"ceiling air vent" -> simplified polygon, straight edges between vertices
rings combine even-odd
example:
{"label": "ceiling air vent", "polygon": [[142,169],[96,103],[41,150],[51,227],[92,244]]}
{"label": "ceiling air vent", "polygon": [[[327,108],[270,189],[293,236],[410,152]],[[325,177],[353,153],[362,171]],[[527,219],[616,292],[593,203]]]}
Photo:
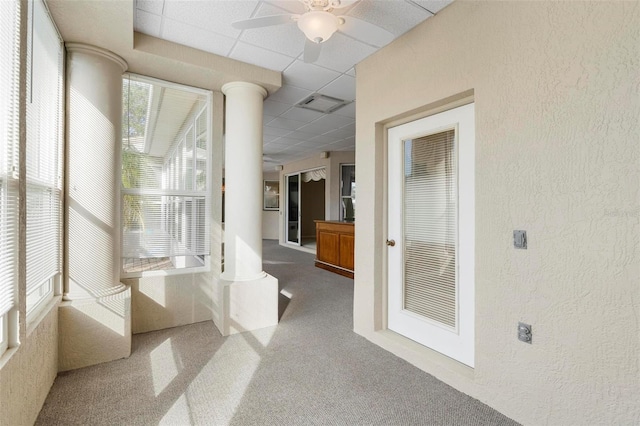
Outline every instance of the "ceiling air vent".
{"label": "ceiling air vent", "polygon": [[350,103],[352,101],[347,101],[340,99],[324,95],[317,93],[315,93],[296,104],[295,106],[323,113],[329,113],[333,112],[342,107]]}

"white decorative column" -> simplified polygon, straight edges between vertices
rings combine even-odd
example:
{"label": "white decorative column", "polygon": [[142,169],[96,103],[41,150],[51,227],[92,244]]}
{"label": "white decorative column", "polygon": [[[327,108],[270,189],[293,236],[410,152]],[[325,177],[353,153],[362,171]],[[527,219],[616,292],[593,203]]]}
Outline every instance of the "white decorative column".
{"label": "white decorative column", "polygon": [[66,211],[65,236],[66,257],[64,298],[59,311],[59,370],[64,371],[130,356],[131,347],[130,288],[120,283],[120,205],[122,98],[122,75],[127,67],[126,62],[111,52],[92,46],[76,43],[67,43],[66,94],[66,136],[67,152],[65,206]]}
{"label": "white decorative column", "polygon": [[219,328],[224,335],[257,329],[278,324],[278,296],[279,292],[277,279],[265,273],[262,268],[262,211],[263,183],[262,179],[263,149],[262,121],[263,101],[267,93],[265,89],[255,84],[244,82],[234,82],[223,85],[222,90],[226,97],[225,114],[226,140],[225,145],[225,204],[224,271],[221,276],[223,308]]}

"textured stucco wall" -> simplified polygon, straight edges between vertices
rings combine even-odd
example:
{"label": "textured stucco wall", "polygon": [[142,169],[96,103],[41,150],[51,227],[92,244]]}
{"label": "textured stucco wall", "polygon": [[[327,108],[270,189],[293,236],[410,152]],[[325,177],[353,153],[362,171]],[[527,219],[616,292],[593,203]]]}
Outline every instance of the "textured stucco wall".
{"label": "textured stucco wall", "polygon": [[[636,2],[457,2],[357,66],[357,123],[356,154],[359,209],[372,214],[357,218],[354,330],[516,420],[528,424],[638,424],[640,420],[640,198],[640,3]],[[442,100],[465,92],[474,94],[476,122],[476,369],[458,368],[454,363],[384,330],[384,164],[385,152],[382,125],[417,110],[436,110]],[[533,345],[524,344],[515,339],[518,320],[533,324]],[[529,242],[528,250],[512,249],[512,230],[526,229]]]}
{"label": "textured stucco wall", "polygon": [[58,370],[58,314],[57,303],[55,303],[42,318],[20,346],[15,351],[0,369],[0,425],[32,425],[35,421],[39,412],[54,381]]}

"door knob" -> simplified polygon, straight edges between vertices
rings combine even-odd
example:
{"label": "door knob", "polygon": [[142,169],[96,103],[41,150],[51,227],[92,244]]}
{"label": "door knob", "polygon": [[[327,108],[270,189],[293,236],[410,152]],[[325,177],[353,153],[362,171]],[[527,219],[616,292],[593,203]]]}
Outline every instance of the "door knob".
{"label": "door knob", "polygon": [[386,245],[391,246],[391,247],[395,246],[395,240],[386,240]]}

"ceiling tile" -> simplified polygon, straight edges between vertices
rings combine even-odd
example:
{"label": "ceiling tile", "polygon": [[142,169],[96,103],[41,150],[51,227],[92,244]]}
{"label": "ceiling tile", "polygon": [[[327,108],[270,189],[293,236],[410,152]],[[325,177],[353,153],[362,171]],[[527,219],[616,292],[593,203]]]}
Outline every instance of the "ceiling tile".
{"label": "ceiling tile", "polygon": [[432,13],[437,13],[452,2],[454,0],[409,0],[418,5]]}
{"label": "ceiling tile", "polygon": [[242,42],[238,42],[230,53],[229,57],[240,61],[260,66],[271,70],[282,71],[290,65],[294,60],[293,58],[258,47],[253,46]]}
{"label": "ceiling tile", "polygon": [[324,136],[338,140],[354,136],[355,134],[355,124],[351,124],[340,128],[324,134]]}
{"label": "ceiling tile", "polygon": [[313,138],[318,137],[314,134],[306,133],[304,132],[296,131],[286,136],[289,138],[296,139],[303,141],[307,141],[312,139]]}
{"label": "ceiling tile", "polygon": [[313,64],[309,64],[299,60],[297,60],[283,72],[283,78],[284,84],[291,85],[310,90],[315,91],[340,76],[338,72],[326,69]]}
{"label": "ceiling tile", "polygon": [[276,118],[275,116],[271,116],[269,115],[263,114],[263,123],[265,124]]}
{"label": "ceiling tile", "polygon": [[308,90],[298,88],[292,86],[284,85],[275,93],[268,98],[275,101],[276,101],[293,105],[311,94],[312,92]]}
{"label": "ceiling tile", "polygon": [[[298,28],[294,21],[292,23],[252,29],[244,30],[240,36],[240,40],[256,46],[261,47],[293,57],[299,56],[302,52],[304,48],[304,35]],[[256,17],[271,15],[285,14],[289,13],[264,2],[261,6],[255,16]]]}
{"label": "ceiling tile", "polygon": [[[432,15],[431,13],[413,3],[404,1],[372,0],[359,2],[348,14],[349,15],[363,20],[367,22],[378,26],[398,36],[404,33]],[[364,43],[367,40],[363,39]]]}
{"label": "ceiling tile", "polygon": [[163,14],[164,0],[136,0],[135,4],[135,8],[158,15]]}
{"label": "ceiling tile", "polygon": [[346,74],[350,75],[354,77],[356,76],[355,68],[352,68],[347,71],[346,70]]}
{"label": "ceiling tile", "polygon": [[272,142],[280,137],[276,136],[268,135],[263,135],[263,142],[266,143]]}
{"label": "ceiling tile", "polygon": [[323,134],[339,128],[349,124],[353,123],[353,119],[347,117],[334,115],[332,114],[327,114],[319,119],[299,129],[299,130],[303,132],[310,133]]}
{"label": "ceiling tile", "polygon": [[334,143],[338,141],[339,139],[332,138],[327,135],[318,135],[320,136],[316,136],[309,141],[316,143],[317,144],[325,144]]}
{"label": "ceiling tile", "polygon": [[302,108],[294,107],[287,111],[281,115],[284,118],[301,121],[307,122],[308,123],[317,119],[323,115],[323,113]]}
{"label": "ceiling tile", "polygon": [[356,117],[356,102],[351,102],[353,103],[348,104],[332,113],[333,114],[339,115],[352,118],[355,119]]}
{"label": "ceiling tile", "polygon": [[235,29],[231,26],[232,22],[250,18],[258,3],[257,1],[244,0],[242,1],[222,1],[218,0],[210,1],[205,1],[194,0],[190,1],[166,1],[164,9],[164,16],[197,27],[211,31],[226,36],[235,38],[240,34],[240,30]]}
{"label": "ceiling tile", "polygon": [[296,145],[304,142],[304,140],[301,140],[288,137],[284,137],[286,138],[282,138],[277,142],[280,144],[285,144],[287,147],[290,146]]}
{"label": "ceiling tile", "polygon": [[315,64],[324,67],[340,72],[344,72],[348,70],[363,59],[373,53],[376,49],[370,46],[345,36],[337,32],[326,42],[322,44],[322,49],[319,57]]}
{"label": "ceiling tile", "polygon": [[319,90],[319,93],[345,100],[354,100],[356,96],[356,85],[355,78],[347,75],[343,75],[338,78],[326,86]]}
{"label": "ceiling tile", "polygon": [[269,127],[282,128],[280,129],[296,130],[307,123],[303,122],[281,118],[279,117],[269,123]]}
{"label": "ceiling tile", "polygon": [[298,0],[269,0],[267,3],[285,10],[291,13],[296,14],[303,14],[306,10],[305,6]]}
{"label": "ceiling tile", "polygon": [[155,37],[159,37],[160,33],[161,23],[162,18],[158,15],[153,14],[137,8],[134,24],[134,30]]}
{"label": "ceiling tile", "polygon": [[290,130],[268,126],[264,126],[263,129],[263,133],[267,135],[276,136],[284,136],[292,132]]}
{"label": "ceiling tile", "polygon": [[286,111],[291,108],[291,105],[275,101],[270,98],[265,100],[263,104],[263,113],[271,116],[276,117],[280,115]]}
{"label": "ceiling tile", "polygon": [[233,39],[209,32],[175,21],[164,19],[162,34],[162,38],[177,43],[189,46],[198,49],[223,56],[227,56],[235,42]]}

